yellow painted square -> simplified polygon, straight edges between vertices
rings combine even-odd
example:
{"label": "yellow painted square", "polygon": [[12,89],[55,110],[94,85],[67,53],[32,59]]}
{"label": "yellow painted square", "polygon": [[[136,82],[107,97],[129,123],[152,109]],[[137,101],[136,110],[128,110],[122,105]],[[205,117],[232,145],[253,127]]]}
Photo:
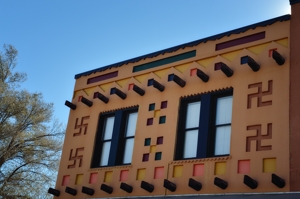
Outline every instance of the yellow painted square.
{"label": "yellow painted square", "polygon": [[139,180],[144,180],[146,175],[146,169],[144,168],[142,169],[138,169],[137,171],[137,175],[136,179]]}
{"label": "yellow painted square", "polygon": [[113,175],[113,171],[109,171],[105,172],[104,178],[104,182],[111,182],[112,180]]}
{"label": "yellow painted square", "polygon": [[215,165],[215,175],[222,175],[226,173],[226,162],[216,162]]}
{"label": "yellow painted square", "polygon": [[159,117],[160,115],[160,110],[156,110],[154,113],[154,117]]}
{"label": "yellow painted square", "polygon": [[173,178],[177,178],[182,177],[183,171],[183,165],[177,165],[173,167]]}
{"label": "yellow painted square", "polygon": [[156,146],[154,145],[155,146],[150,146],[150,153],[155,153],[156,151]]}
{"label": "yellow painted square", "polygon": [[76,179],[75,184],[77,184],[75,185],[82,184],[83,180],[83,174],[78,174],[76,175]]}
{"label": "yellow painted square", "polygon": [[263,171],[264,173],[268,172],[272,172],[272,173],[276,171],[276,158],[266,158],[264,159],[263,160]]}

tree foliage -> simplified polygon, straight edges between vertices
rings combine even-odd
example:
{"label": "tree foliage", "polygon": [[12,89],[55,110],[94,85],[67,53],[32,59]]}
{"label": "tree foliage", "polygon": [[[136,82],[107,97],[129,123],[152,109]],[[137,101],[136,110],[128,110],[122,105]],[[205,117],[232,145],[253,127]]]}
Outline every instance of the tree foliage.
{"label": "tree foliage", "polygon": [[48,198],[47,189],[53,185],[56,178],[56,173],[59,161],[62,144],[62,139],[64,135],[64,131],[61,124],[56,120],[52,119],[53,108],[53,104],[44,102],[41,93],[31,93],[20,87],[20,83],[26,80],[26,73],[14,72],[17,62],[18,51],[12,45],[4,45],[4,52],[0,52],[0,197],[9,199],[20,198]]}

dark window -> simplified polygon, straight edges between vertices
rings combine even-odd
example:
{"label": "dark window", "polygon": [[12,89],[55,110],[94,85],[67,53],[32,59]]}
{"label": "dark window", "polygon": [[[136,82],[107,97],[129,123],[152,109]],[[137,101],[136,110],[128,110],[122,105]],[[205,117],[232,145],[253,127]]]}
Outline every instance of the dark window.
{"label": "dark window", "polygon": [[218,156],[229,155],[230,153],[231,120],[232,110],[232,98],[233,90],[229,89],[214,93],[208,93],[200,95],[182,99],[180,106],[176,148],[175,156],[175,160],[195,158],[202,158]]}
{"label": "dark window", "polygon": [[98,126],[92,164],[92,168],[104,166],[109,166],[129,164],[131,163],[136,128],[138,109],[134,107],[134,109],[121,110],[111,113],[106,113],[100,114]]}

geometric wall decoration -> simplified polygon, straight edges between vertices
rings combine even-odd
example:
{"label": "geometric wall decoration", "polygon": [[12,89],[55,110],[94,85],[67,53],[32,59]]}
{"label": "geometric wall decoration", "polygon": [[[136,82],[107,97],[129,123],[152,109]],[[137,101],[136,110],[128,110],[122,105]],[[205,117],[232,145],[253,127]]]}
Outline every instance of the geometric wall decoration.
{"label": "geometric wall decoration", "polygon": [[203,176],[204,174],[204,164],[194,164],[193,167],[193,176]]}
{"label": "geometric wall decoration", "polygon": [[70,179],[70,175],[65,175],[64,177],[63,175],[62,186],[65,186],[69,184]]}
{"label": "geometric wall decoration", "polygon": [[261,129],[262,124],[256,125],[247,126],[247,130],[254,130],[256,131],[256,135],[254,136],[248,136],[246,139],[246,152],[249,152],[251,147],[251,142],[254,141],[256,142],[256,151],[272,150],[272,145],[268,145],[264,146],[261,145],[261,141],[265,139],[271,139],[272,137],[272,123],[268,123],[267,126],[267,133],[264,133],[264,136]]}
{"label": "geometric wall decoration", "polygon": [[83,180],[83,174],[78,174],[76,175],[76,179],[75,184],[77,184],[75,185],[82,184]]}
{"label": "geometric wall decoration", "polygon": [[216,162],[215,165],[215,170],[214,174],[217,175],[222,175],[226,173],[226,162]]}
{"label": "geometric wall decoration", "polygon": [[160,179],[164,177],[164,167],[155,167],[154,174],[154,179]]}
{"label": "geometric wall decoration", "polygon": [[92,184],[97,182],[98,173],[91,173],[90,175],[89,184]]}
{"label": "geometric wall decoration", "polygon": [[142,160],[143,162],[147,162],[149,159],[149,153],[145,153],[147,154],[143,154],[143,159]]}
{"label": "geometric wall decoration", "polygon": [[263,160],[263,172],[265,173],[269,172],[267,173],[272,173],[276,172],[276,158],[266,158],[264,159]]}
{"label": "geometric wall decoration", "polygon": [[144,168],[142,169],[138,169],[137,171],[137,175],[136,179],[139,180],[144,180],[146,175],[146,169]]}
{"label": "geometric wall decoration", "polygon": [[183,172],[183,165],[177,165],[173,167],[173,178],[177,178],[182,176]]}
{"label": "geometric wall decoration", "polygon": [[87,131],[88,125],[88,123],[84,123],[84,119],[85,120],[89,119],[90,116],[84,116],[86,117],[82,117],[81,120],[80,124],[78,124],[78,119],[80,118],[76,118],[75,127],[75,129],[78,129],[79,127],[79,131],[73,134],[73,136],[80,136],[82,132],[82,128],[84,128],[83,134],[85,135]]}
{"label": "geometric wall decoration", "polygon": [[250,173],[250,160],[239,160],[238,163],[238,173],[244,174],[249,173]]}
{"label": "geometric wall decoration", "polygon": [[263,44],[247,48],[247,50],[248,50],[253,53],[257,55],[261,53],[270,43],[266,43],[264,44]]}
{"label": "geometric wall decoration", "polygon": [[273,82],[274,81],[270,80],[268,82],[268,90],[266,91],[262,91],[262,82],[252,84],[248,85],[248,89],[257,87],[257,92],[250,94],[248,94],[248,98],[247,107],[249,110],[252,106],[253,98],[257,98],[257,105],[255,106],[260,107],[265,106],[272,105],[272,100],[267,101],[263,101],[262,98],[262,97],[267,95],[271,95],[273,90]]}
{"label": "geometric wall decoration", "polygon": [[156,152],[155,155],[155,160],[161,160],[162,154],[162,152]]}
{"label": "geometric wall decoration", "polygon": [[82,165],[82,161],[83,155],[80,155],[78,154],[79,152],[84,150],[84,147],[80,147],[82,148],[76,148],[74,156],[73,153],[73,149],[70,150],[69,161],[73,161],[74,162],[70,165],[68,165],[68,168],[74,168],[76,167],[76,163],[78,160],[78,166],[81,167]]}
{"label": "geometric wall decoration", "polygon": [[121,170],[120,175],[120,181],[127,181],[129,176],[129,170]]}
{"label": "geometric wall decoration", "polygon": [[113,171],[106,171],[104,175],[104,180],[102,181],[107,182],[111,182],[112,180],[113,175]]}

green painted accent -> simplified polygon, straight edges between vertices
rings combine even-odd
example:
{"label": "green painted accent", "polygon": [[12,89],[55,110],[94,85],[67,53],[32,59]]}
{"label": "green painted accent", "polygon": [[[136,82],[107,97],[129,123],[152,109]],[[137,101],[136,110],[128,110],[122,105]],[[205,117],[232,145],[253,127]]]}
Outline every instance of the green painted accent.
{"label": "green painted accent", "polygon": [[138,65],[134,67],[133,68],[133,72],[137,72],[148,69],[153,68],[167,64],[179,61],[193,57],[197,56],[196,55],[196,50],[195,50],[188,52],[166,58],[151,62],[144,64]]}
{"label": "green painted accent", "polygon": [[162,154],[162,152],[159,152],[155,153],[155,160],[161,160]]}
{"label": "green painted accent", "polygon": [[144,146],[150,146],[151,142],[151,138],[146,138],[144,144]]}
{"label": "green painted accent", "polygon": [[159,119],[159,124],[162,124],[166,122],[166,116],[161,116]]}
{"label": "green painted accent", "polygon": [[149,111],[151,111],[155,109],[155,103],[153,103],[149,105]]}

